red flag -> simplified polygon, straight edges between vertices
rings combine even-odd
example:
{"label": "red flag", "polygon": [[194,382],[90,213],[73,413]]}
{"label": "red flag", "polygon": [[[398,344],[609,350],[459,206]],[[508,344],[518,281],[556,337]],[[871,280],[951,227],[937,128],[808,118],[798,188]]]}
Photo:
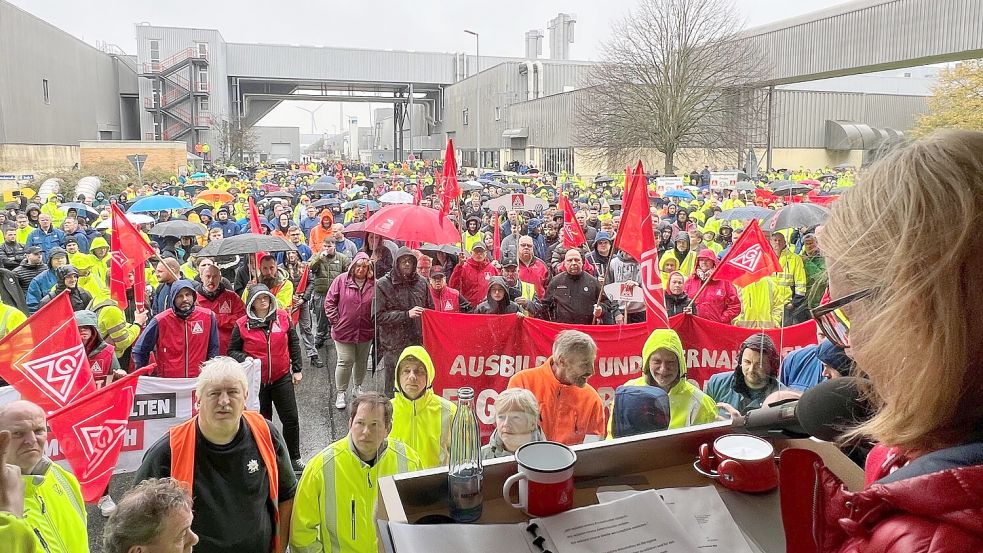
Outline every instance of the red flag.
{"label": "red flag", "polygon": [[564,248],[576,248],[586,243],[586,238],[583,231],[576,219],[572,207],[565,194],[560,194],[558,209],[562,209],[564,216],[564,223],[562,232],[563,244]]}
{"label": "red flag", "polygon": [[416,186],[414,196],[414,205],[420,205],[422,202],[422,184],[420,178],[418,177],[416,182]]}
{"label": "red flag", "polygon": [[102,496],[115,468],[125,437],[139,377],[149,372],[152,367],[146,367],[72,402],[48,417],[48,423],[59,443],[60,450],[64,454],[80,484],[83,497],[86,502],[95,502]]}
{"label": "red flag", "polygon": [[500,218],[498,213],[494,213],[494,232],[493,253],[494,259],[498,260],[501,259],[501,245],[500,222]]}
{"label": "red flag", "polygon": [[[248,199],[250,232],[257,234],[263,234],[258,212],[254,199],[251,195]],[[256,269],[258,274],[261,259],[267,254],[264,252],[257,252],[255,255]]]}
{"label": "red flag", "polygon": [[782,270],[779,260],[760,227],[757,220],[752,220],[738,240],[733,245],[723,259],[717,266],[711,277],[720,280],[732,282],[736,286],[746,286],[766,276]]}
{"label": "red flag", "polygon": [[[142,275],[145,262],[156,255],[153,249],[134,226],[126,217],[119,205],[114,203],[111,207],[112,213],[112,220],[110,278],[110,294],[122,310],[128,306],[126,291],[130,286],[128,276],[135,271]],[[143,303],[145,296],[145,287],[134,286],[135,301],[138,305]]]}
{"label": "red flag", "polygon": [[39,405],[47,412],[55,411],[96,389],[86,352],[82,343],[67,292],[63,292],[41,308],[20,326],[0,340],[0,376],[14,387],[23,398]]}
{"label": "red flag", "polygon": [[[302,296],[304,293],[308,284],[309,278],[309,265],[305,266],[300,280],[294,292],[294,296]],[[306,305],[298,305],[296,306],[292,306],[291,315],[292,323],[296,326],[299,322],[301,312],[300,309]]]}
{"label": "red flag", "polygon": [[623,205],[622,221],[615,239],[614,247],[626,252],[638,261],[646,307],[646,322],[649,328],[669,328],[668,318],[658,264],[658,251],[650,211],[647,182],[642,164],[640,160],[631,175],[631,180],[626,183],[626,193]]}
{"label": "red flag", "polygon": [[457,167],[452,138],[448,140],[444,160],[444,164],[442,172],[442,179],[443,183],[442,192],[442,197],[441,214],[445,215],[450,212],[452,208],[456,203],[461,193],[457,178]]}

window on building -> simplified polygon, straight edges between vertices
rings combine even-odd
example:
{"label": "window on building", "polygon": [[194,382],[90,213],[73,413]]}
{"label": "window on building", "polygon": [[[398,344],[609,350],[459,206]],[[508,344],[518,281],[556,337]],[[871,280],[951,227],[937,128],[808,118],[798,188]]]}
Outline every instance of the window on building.
{"label": "window on building", "polygon": [[208,55],[208,44],[203,42],[197,42],[196,45],[196,51],[197,57],[207,59]]}
{"label": "window on building", "polygon": [[199,101],[199,110],[203,112],[208,112],[209,110],[209,102],[208,98],[201,98]]}
{"label": "window on building", "polygon": [[151,39],[149,42],[149,57],[151,63],[160,63],[160,40],[156,39]]}
{"label": "window on building", "polygon": [[49,89],[48,79],[42,79],[43,99],[45,104],[50,104]]}
{"label": "window on building", "polygon": [[497,106],[495,108],[495,115],[494,120],[498,122],[501,118],[501,108]]}
{"label": "window on building", "polygon": [[201,69],[198,73],[198,86],[200,91],[204,92],[208,92],[208,73],[206,69]]}
{"label": "window on building", "polygon": [[466,126],[469,124],[469,110],[465,108],[462,112],[462,117],[463,125]]}

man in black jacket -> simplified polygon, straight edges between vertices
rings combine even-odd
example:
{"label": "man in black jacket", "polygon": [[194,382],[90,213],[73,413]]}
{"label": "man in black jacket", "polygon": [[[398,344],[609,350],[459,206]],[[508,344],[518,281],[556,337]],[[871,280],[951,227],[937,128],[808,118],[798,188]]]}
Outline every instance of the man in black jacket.
{"label": "man in black jacket", "polygon": [[565,271],[557,274],[550,282],[542,302],[542,316],[556,322],[572,324],[592,324],[594,320],[602,318],[605,312],[612,309],[606,300],[598,303],[603,283],[589,274],[583,271],[583,258],[579,249],[572,248],[566,251],[564,259]]}
{"label": "man in black jacket", "polygon": [[0,262],[3,268],[11,270],[17,267],[26,258],[25,247],[17,242],[17,233],[16,228],[7,228],[4,232],[4,242],[0,247]]}
{"label": "man in black jacket", "polygon": [[377,326],[376,334],[385,374],[384,380],[387,397],[393,397],[395,381],[395,367],[399,354],[409,345],[422,345],[422,323],[421,319],[424,309],[433,309],[433,301],[429,292],[427,281],[416,272],[417,259],[412,250],[404,246],[397,251],[393,271],[376,281],[376,293],[373,311]]}
{"label": "man in black jacket", "polygon": [[26,294],[31,281],[38,275],[49,268],[43,261],[41,248],[37,246],[33,246],[25,249],[25,257],[21,264],[12,270],[13,273],[17,280],[22,292]]}

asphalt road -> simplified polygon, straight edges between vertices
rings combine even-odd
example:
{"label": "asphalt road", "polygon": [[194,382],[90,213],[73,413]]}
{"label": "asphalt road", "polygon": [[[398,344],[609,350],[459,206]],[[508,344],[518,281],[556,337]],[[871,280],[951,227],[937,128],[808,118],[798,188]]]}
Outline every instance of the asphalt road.
{"label": "asphalt road", "polygon": [[[329,444],[347,434],[348,414],[347,410],[341,411],[334,407],[334,370],[336,357],[334,348],[329,339],[329,344],[322,349],[322,360],[326,367],[322,369],[310,367],[305,360],[304,377],[297,390],[298,407],[300,415],[301,433],[301,450],[305,461]],[[96,505],[88,505],[90,552],[102,553],[101,540],[105,520]],[[128,473],[113,477],[110,487],[112,497],[117,500],[132,486],[132,478]],[[375,374],[368,372],[363,386],[364,390],[383,391],[382,372]]]}

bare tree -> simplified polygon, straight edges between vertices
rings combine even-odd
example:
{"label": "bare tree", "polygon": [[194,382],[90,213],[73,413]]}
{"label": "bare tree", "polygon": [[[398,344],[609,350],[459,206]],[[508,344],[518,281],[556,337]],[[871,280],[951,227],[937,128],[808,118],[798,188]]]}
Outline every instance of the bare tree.
{"label": "bare tree", "polygon": [[252,129],[243,127],[236,123],[225,118],[220,118],[211,129],[217,139],[221,158],[227,163],[242,164],[245,153],[252,152],[258,148],[258,137]]}
{"label": "bare tree", "polygon": [[664,174],[674,174],[676,154],[684,147],[713,150],[742,149],[755,140],[745,135],[747,129],[760,127],[760,110],[749,108],[760,106],[765,95],[754,90],[754,76],[761,73],[761,57],[739,36],[741,16],[730,0],[640,0],[639,6],[612,27],[610,40],[602,45],[602,62],[591,70],[587,89],[577,98],[577,141],[608,165],[620,166],[642,156],[644,149],[655,149],[665,155]]}

